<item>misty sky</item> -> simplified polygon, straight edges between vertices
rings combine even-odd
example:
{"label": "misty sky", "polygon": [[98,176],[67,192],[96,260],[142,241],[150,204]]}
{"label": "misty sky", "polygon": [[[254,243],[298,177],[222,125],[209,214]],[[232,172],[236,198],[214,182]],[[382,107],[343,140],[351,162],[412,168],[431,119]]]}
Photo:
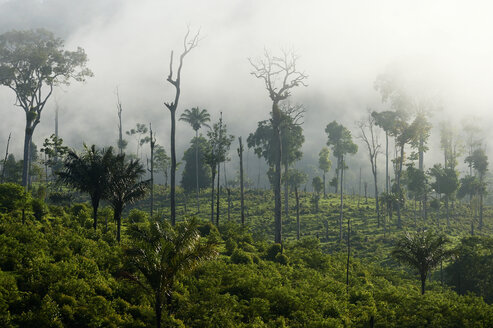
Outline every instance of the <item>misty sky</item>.
{"label": "misty sky", "polygon": [[[198,47],[186,57],[182,79],[182,95],[178,115],[186,108],[197,106],[207,109],[215,122],[220,111],[233,134],[245,137],[256,128],[257,121],[267,119],[270,108],[268,95],[261,82],[250,75],[251,67],[247,59],[261,56],[264,47],[275,53],[282,49],[293,49],[301,56],[298,67],[309,75],[308,87],[293,90],[292,102],[306,105],[307,112],[304,125],[306,141],[304,148],[306,160],[312,163],[326,142],[325,126],[332,120],[340,121],[358,135],[355,123],[369,107],[376,110],[388,109],[373,86],[377,75],[388,72],[396,73],[417,97],[433,97],[441,103],[442,109],[433,115],[434,126],[444,119],[453,119],[459,128],[461,119],[475,115],[478,123],[484,127],[486,144],[491,133],[489,125],[493,117],[493,22],[490,17],[493,7],[489,2],[443,1],[258,1],[216,0],[212,1],[112,0],[0,0],[0,31],[44,27],[65,39],[67,48],[83,47],[88,54],[90,67],[95,75],[84,84],[76,83],[58,90],[43,112],[41,122],[35,131],[34,140],[38,145],[53,132],[55,97],[60,107],[60,134],[69,146],[79,147],[83,144],[115,145],[117,138],[117,123],[115,90],[118,85],[123,106],[124,129],[128,130],[136,124],[152,122],[160,144],[169,149],[169,113],[163,104],[174,96],[174,88],[166,82],[170,51],[180,52],[187,23],[195,30],[200,28],[202,38]],[[4,151],[8,133],[12,131],[12,150],[20,156],[23,143],[24,112],[14,105],[14,94],[6,88],[0,88],[0,151]],[[179,160],[193,135],[193,129],[179,121],[177,143]],[[436,152],[425,160],[428,167],[440,159],[437,129],[429,147]],[[360,159],[353,159],[367,166],[365,149],[360,145]],[[136,144],[129,140],[130,151]]]}

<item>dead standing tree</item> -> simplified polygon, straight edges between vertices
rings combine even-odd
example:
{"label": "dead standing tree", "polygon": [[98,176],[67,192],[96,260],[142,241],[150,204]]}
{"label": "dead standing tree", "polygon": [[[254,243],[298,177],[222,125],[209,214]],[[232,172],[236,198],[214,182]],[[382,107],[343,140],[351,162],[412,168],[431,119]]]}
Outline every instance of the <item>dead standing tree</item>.
{"label": "dead standing tree", "polygon": [[259,79],[263,80],[272,102],[272,106],[271,119],[274,132],[274,144],[272,148],[275,152],[275,168],[273,186],[274,184],[275,204],[274,212],[275,216],[275,243],[282,243],[281,192],[281,163],[282,155],[280,130],[281,118],[281,110],[279,105],[281,101],[286,100],[291,94],[291,89],[298,86],[306,86],[305,81],[308,76],[297,70],[296,64],[298,57],[292,52],[283,51],[281,57],[271,56],[265,49],[263,58],[254,61],[250,59],[249,60],[253,68],[252,75]]}
{"label": "dead standing tree", "polygon": [[[2,167],[1,178],[0,182],[3,183],[4,183],[5,175],[5,168],[7,161],[7,160],[9,153],[9,148],[11,137],[11,133],[10,131],[9,136],[7,142],[5,156]],[[240,142],[241,144],[241,141]]]}
{"label": "dead standing tree", "polygon": [[175,147],[176,129],[176,111],[179,102],[181,90],[181,73],[185,56],[198,45],[200,31],[198,32],[190,39],[190,28],[188,28],[183,41],[184,50],[183,51],[179,58],[179,64],[175,79],[173,76],[173,51],[171,51],[170,59],[169,72],[167,79],[167,81],[175,87],[175,97],[173,102],[164,102],[165,106],[169,109],[171,116],[171,161],[170,194],[171,220],[171,224],[175,226],[176,218],[175,182],[176,168],[176,151]]}
{"label": "dead standing tree", "polygon": [[117,86],[116,91],[117,103],[116,103],[118,119],[118,123],[119,137],[117,143],[117,145],[119,150],[119,154],[122,155],[124,150],[125,149],[127,145],[127,141],[123,139],[122,124],[122,113],[123,109],[122,108],[122,104],[120,100],[118,87]]}
{"label": "dead standing tree", "polygon": [[[375,203],[377,215],[377,226],[380,227],[380,218],[379,197],[377,177],[377,159],[378,155],[381,151],[381,145],[379,141],[379,137],[378,132],[375,128],[376,124],[376,119],[371,113],[371,111],[368,111],[366,118],[357,123],[361,132],[360,139],[363,140],[367,147],[374,181]],[[366,190],[367,184],[365,181],[365,200],[366,198]]]}
{"label": "dead standing tree", "polygon": [[244,182],[243,161],[243,154],[244,150],[242,142],[242,136],[238,137],[239,145],[239,149],[238,147],[237,152],[239,157],[240,165],[240,201],[241,207],[240,211],[241,215],[241,223],[243,227],[245,223],[244,204]]}

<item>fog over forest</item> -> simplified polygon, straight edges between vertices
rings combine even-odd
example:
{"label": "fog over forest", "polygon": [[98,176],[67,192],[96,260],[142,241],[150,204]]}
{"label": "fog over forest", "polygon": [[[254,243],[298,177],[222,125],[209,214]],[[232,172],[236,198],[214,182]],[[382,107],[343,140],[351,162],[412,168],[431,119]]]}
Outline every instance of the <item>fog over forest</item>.
{"label": "fog over forest", "polygon": [[[115,90],[118,86],[123,108],[123,129],[128,130],[138,123],[152,123],[159,143],[169,152],[170,115],[163,103],[171,100],[175,91],[167,81],[170,50],[181,52],[183,37],[189,23],[193,31],[200,29],[201,40],[197,48],[187,56],[182,75],[182,93],[177,115],[185,109],[196,106],[209,110],[213,122],[217,121],[221,112],[231,134],[245,137],[255,130],[258,121],[268,119],[271,108],[271,102],[262,82],[250,74],[252,67],[247,59],[261,56],[265,48],[274,54],[283,49],[293,49],[300,57],[297,67],[308,75],[307,88],[294,88],[291,103],[305,105],[303,160],[296,165],[309,172],[316,170],[318,153],[326,142],[325,126],[334,119],[349,128],[355,137],[359,136],[356,121],[363,118],[368,108],[379,111],[389,109],[373,86],[378,74],[392,74],[414,99],[432,99],[438,105],[431,118],[433,126],[428,152],[425,156],[425,168],[441,160],[438,125],[441,121],[450,120],[460,129],[464,120],[472,120],[481,127],[488,155],[492,154],[490,122],[493,118],[493,22],[491,18],[493,4],[486,1],[471,3],[458,1],[244,1],[216,0],[212,1],[106,0],[0,0],[0,34],[11,29],[46,28],[65,40],[66,49],[84,48],[89,58],[88,66],[95,74],[83,84],[74,83],[70,86],[58,88],[48,102],[33,138],[39,149],[44,139],[53,133],[55,104],[60,108],[59,134],[70,147],[80,148],[83,142],[100,146],[116,145],[118,134]],[[7,88],[0,88],[0,151],[4,152],[8,134],[12,131],[11,150],[20,160],[23,148],[25,116],[23,111],[15,106],[15,94]],[[349,159],[348,184],[357,177],[360,165],[370,181],[367,149],[359,140],[360,149],[358,154]],[[188,124],[177,121],[177,155],[179,161],[195,133]],[[258,161],[250,149],[247,166],[251,180],[256,178]],[[236,141],[232,145],[228,172],[231,176],[237,167]],[[136,149],[135,141],[128,137],[128,152]],[[459,160],[459,170],[465,169],[462,156]],[[384,169],[384,157],[380,156],[380,170]]]}

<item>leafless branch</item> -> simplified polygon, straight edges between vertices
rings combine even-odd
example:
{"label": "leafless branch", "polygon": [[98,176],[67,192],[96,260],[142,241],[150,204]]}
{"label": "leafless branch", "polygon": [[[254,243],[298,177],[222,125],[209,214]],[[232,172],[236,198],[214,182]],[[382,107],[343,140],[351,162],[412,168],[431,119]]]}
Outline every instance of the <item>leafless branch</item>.
{"label": "leafless branch", "polygon": [[186,55],[193,49],[198,46],[199,40],[200,30],[192,37],[194,38],[189,39],[190,33],[190,27],[188,26],[183,42],[184,49],[179,58],[179,63],[175,79],[173,76],[173,63],[174,53],[175,52],[171,51],[169,68],[169,74],[167,78],[167,81],[174,86],[176,90],[175,97],[174,101],[164,103],[167,108],[172,111],[176,110],[178,103],[180,95],[180,91],[181,73],[183,65],[183,61]]}
{"label": "leafless branch", "polygon": [[291,118],[293,126],[294,125],[301,125],[304,123],[303,119],[306,112],[306,110],[302,104],[300,104],[292,105],[292,104],[288,102],[282,106],[281,111],[287,116]]}
{"label": "leafless branch", "polygon": [[308,86],[305,82],[308,77],[305,73],[297,70],[296,63],[299,58],[293,51],[283,51],[281,57],[271,56],[268,51],[264,48],[264,57],[254,60],[248,59],[253,68],[252,75],[263,80],[270,97],[275,103],[286,99],[291,95],[290,90],[297,86]]}

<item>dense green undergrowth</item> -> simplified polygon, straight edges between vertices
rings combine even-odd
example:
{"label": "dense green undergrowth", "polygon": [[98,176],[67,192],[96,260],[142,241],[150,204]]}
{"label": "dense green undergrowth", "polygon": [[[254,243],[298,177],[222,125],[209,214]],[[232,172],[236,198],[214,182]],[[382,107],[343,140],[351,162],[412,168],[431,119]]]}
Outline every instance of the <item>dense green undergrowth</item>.
{"label": "dense green undergrowth", "polygon": [[[353,251],[349,267],[349,285],[346,285],[346,243],[338,241],[338,200],[334,195],[320,201],[319,212],[315,213],[308,193],[302,196],[302,239],[297,242],[294,210],[284,222],[285,242],[283,247],[272,243],[273,227],[271,196],[269,192],[247,192],[247,228],[239,226],[239,200],[234,196],[228,221],[226,197],[221,202],[221,218],[219,229],[209,223],[208,195],[205,191],[201,198],[201,211],[197,214],[202,223],[199,229],[203,237],[219,242],[219,257],[177,280],[163,322],[164,327],[368,327],[372,324],[377,327],[493,327],[493,306],[466,290],[474,291],[479,295],[492,288],[488,285],[465,286],[465,276],[477,269],[479,264],[487,263],[486,269],[491,270],[493,261],[487,239],[480,238],[461,245],[469,250],[459,261],[444,264],[444,284],[440,283],[439,271],[435,273],[424,296],[420,295],[419,283],[413,272],[399,268],[389,255],[395,237],[401,234],[393,222],[386,222],[390,231],[384,234],[382,226],[378,229],[370,198],[368,203],[348,196],[345,219],[352,218],[351,242]],[[32,210],[28,211],[25,225],[21,223],[21,212],[15,208],[2,214],[0,221],[0,327],[154,327],[153,298],[137,284],[124,278],[125,267],[124,250],[130,240],[125,233],[130,224],[144,224],[149,220],[146,212],[134,209],[125,217],[122,244],[116,243],[111,211],[107,208],[100,209],[100,225],[96,231],[92,229],[91,210],[87,205],[79,204],[64,207],[43,205],[42,215],[36,218]],[[468,235],[467,208],[457,205],[449,228],[442,222],[441,227],[458,246],[460,238]],[[195,211],[193,196],[189,196],[186,213],[182,193],[178,212],[181,220]],[[415,230],[412,207],[405,211],[404,230]],[[164,193],[157,193],[158,208],[164,208],[156,218],[161,219],[166,216]],[[462,297],[454,289],[458,271],[463,272]],[[488,209],[483,234],[492,227]],[[428,226],[437,228],[436,219],[430,215]],[[146,210],[146,202],[136,205]],[[458,265],[461,270],[454,270],[452,265]],[[104,223],[107,218],[108,222],[107,233]]]}

